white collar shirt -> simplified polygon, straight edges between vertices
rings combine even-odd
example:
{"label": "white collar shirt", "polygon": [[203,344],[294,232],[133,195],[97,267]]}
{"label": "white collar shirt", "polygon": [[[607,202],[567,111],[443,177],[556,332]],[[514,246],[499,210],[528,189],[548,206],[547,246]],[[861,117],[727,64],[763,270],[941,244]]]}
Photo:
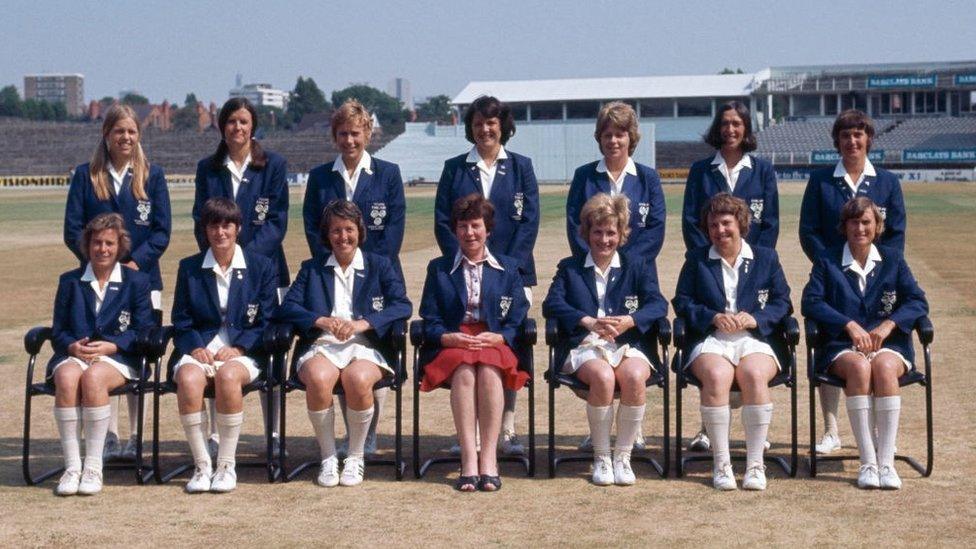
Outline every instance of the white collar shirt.
{"label": "white collar shirt", "polygon": [[100,287],[98,280],[94,273],[91,263],[88,263],[84,272],[80,280],[84,282],[88,282],[94,291],[96,299],[95,304],[95,313],[98,313],[104,301],[107,292],[109,288],[109,283],[122,283],[122,277],[121,264],[116,262],[107,282],[104,287]]}
{"label": "white collar shirt", "polygon": [[131,168],[131,162],[127,163],[122,169],[121,171],[117,171],[109,161],[108,166],[108,171],[110,175],[116,195],[120,193],[125,178],[128,174]]}
{"label": "white collar shirt", "polygon": [[478,152],[476,147],[473,147],[466,158],[466,162],[471,163],[475,163],[478,169],[484,197],[489,198],[497,169],[501,160],[509,158],[504,147],[500,147],[498,154],[493,164],[489,167],[485,161]]}
{"label": "white collar shirt", "polygon": [[470,260],[458,250],[451,271],[452,275],[462,265],[466,290],[465,313],[462,323],[475,323],[481,321],[481,299],[483,275],[483,267],[485,263],[498,270],[505,270],[502,266],[486,247],[485,255],[482,259],[475,261]]}
{"label": "white collar shirt", "polygon": [[742,157],[730,171],[725,160],[720,151],[718,151],[710,164],[717,166],[719,171],[725,178],[728,184],[730,190],[734,192],[740,172],[745,168],[752,168],[751,157],[746,153]]}
{"label": "white collar shirt", "polygon": [[753,251],[746,241],[742,240],[740,253],[736,258],[734,264],[730,265],[726,260],[722,258],[713,244],[708,251],[709,260],[719,260],[722,267],[724,292],[726,299],[726,313],[737,313],[737,289],[739,278],[739,268],[745,260],[750,260],[754,258]]}
{"label": "white collar shirt", "polygon": [[597,164],[596,171],[600,173],[605,173],[610,181],[611,192],[610,193],[611,197],[615,196],[623,192],[623,185],[627,174],[632,175],[636,177],[638,175],[636,165],[632,158],[628,158],[626,165],[615,180],[612,178],[607,166],[605,159],[601,159]]}
{"label": "white collar shirt", "polygon": [[350,176],[340,155],[335,161],[333,165],[333,171],[339,172],[345,184],[346,192],[346,199],[352,201],[357,188],[360,176],[363,171],[370,175],[373,173],[371,156],[368,152],[364,151],[357,165]]}
{"label": "white collar shirt", "polygon": [[598,305],[597,317],[602,318],[606,316],[606,294],[611,274],[611,269],[621,267],[620,258],[618,252],[615,252],[605,272],[600,269],[593,259],[592,255],[588,251],[584,263],[584,268],[593,268]]}
{"label": "white collar shirt", "polygon": [[843,249],[842,265],[846,270],[848,269],[856,274],[858,278],[858,285],[861,293],[865,293],[867,282],[867,278],[873,270],[876,264],[882,261],[879,251],[873,243],[871,246],[867,258],[863,267],[855,260],[850,249],[850,245],[846,244]]}
{"label": "white collar shirt", "polygon": [[837,162],[833,175],[836,178],[843,178],[846,183],[851,190],[853,194],[856,194],[860,186],[864,181],[866,177],[876,177],[876,171],[873,165],[869,159],[865,159],[865,164],[861,174],[855,182],[848,173],[844,165],[842,160]]}
{"label": "white collar shirt", "polygon": [[252,161],[252,158],[249,152],[242,165],[238,166],[238,164],[228,155],[225,160],[224,164],[227,168],[231,177],[233,198],[236,198],[240,185],[248,181],[243,177],[245,172]]}
{"label": "white collar shirt", "polygon": [[361,250],[357,248],[354,257],[344,271],[334,255],[330,255],[326,262],[326,266],[330,266],[334,268],[335,294],[331,316],[337,318],[348,320],[353,320],[353,295],[356,276],[363,277],[362,271],[365,269],[364,256]]}
{"label": "white collar shirt", "polygon": [[[235,250],[231,262],[226,271],[221,268],[214,255],[212,249],[208,249],[201,266],[204,269],[212,270],[215,275],[218,298],[221,315],[225,320],[227,310],[229,290],[231,285],[232,277],[235,276],[235,271],[246,269],[246,262],[243,253],[243,251],[239,245],[235,245]],[[239,279],[243,278],[243,274],[238,271],[236,275]]]}

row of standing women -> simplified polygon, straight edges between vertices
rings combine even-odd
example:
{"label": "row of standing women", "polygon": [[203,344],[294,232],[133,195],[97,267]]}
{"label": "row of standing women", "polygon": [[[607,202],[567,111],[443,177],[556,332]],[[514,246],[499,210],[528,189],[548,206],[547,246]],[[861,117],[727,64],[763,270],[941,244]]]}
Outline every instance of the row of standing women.
{"label": "row of standing women", "polygon": [[[289,323],[314,342],[299,352],[299,376],[307,388],[307,410],[323,458],[317,482],[325,487],[362,482],[368,438],[375,440],[375,382],[391,372],[374,345],[394,321],[411,316],[399,259],[405,216],[403,186],[397,166],[368,155],[372,117],[354,100],[335,110],[331,130],[341,156],[311,171],[302,212],[310,253],[292,285],[282,248],[288,212],[285,160],[255,142],[256,112],[244,99],[231,99],[220,111],[222,140],[216,153],[198,164],[193,220],[200,253],[180,261],[173,307],[180,418],[197,466],[186,490],[226,492],[237,486],[234,456],[243,418],[241,390],[264,366],[254,357],[262,327],[273,318]],[[530,160],[503,147],[516,130],[510,108],[492,97],[481,97],[464,114],[471,152],[446,161],[435,199],[435,235],[443,256],[429,264],[420,308],[430,348],[423,358],[425,390],[449,384],[461,459],[458,491],[501,489],[495,452],[523,452],[514,432],[514,394],[526,381],[512,353],[515,329],[526,317],[536,279],[533,250],[539,224],[538,188]],[[702,433],[695,440],[712,448],[714,487],[724,490],[737,487],[727,452],[732,381],[740,388],[748,454],[743,488],[762,490],[766,485],[762,456],[772,409],[766,384],[779,366],[768,341],[772,325],[790,310],[789,289],[774,250],[779,231],[776,181],[770,164],[748,153],[756,148],[748,110],[734,101],[720,108],[705,138],[718,152],[693,166],[685,190],[682,231],[688,252],[672,304],[698,337],[685,367],[702,380]],[[57,389],[55,413],[67,468],[56,493],[96,494],[102,486],[102,455],[112,416],[108,392],[132,376],[134,333],[154,323],[152,308],[161,308],[159,260],[169,241],[170,210],[164,175],[142,153],[135,116],[125,107],[113,107],[106,118],[101,141],[91,163],[79,167],[71,184],[65,218],[65,241],[83,264],[61,277],[55,307],[55,355],[47,370]],[[571,346],[561,367],[591,387],[586,397],[595,484],[633,484],[630,449],[642,445],[643,387],[652,367],[639,336],[668,311],[657,281],[656,257],[664,242],[665,204],[656,171],[631,160],[639,137],[634,109],[616,101],[601,108],[595,134],[603,158],[576,170],[567,201],[567,235],[573,255],[560,263],[542,310],[569,334]],[[814,267],[803,297],[803,313],[828,327],[834,352],[820,365],[847,380],[848,410],[861,455],[860,487],[900,487],[891,458],[898,418],[897,376],[913,364],[909,328],[926,310],[925,301],[903,259],[905,212],[898,180],[866,159],[874,127],[865,114],[848,110],[837,117],[832,134],[842,159],[833,170],[814,171],[803,197],[800,240]],[[339,382],[345,391],[348,443],[340,474],[331,389]],[[215,387],[216,466],[208,447],[203,390],[209,383]],[[825,397],[828,452],[840,446],[835,411]],[[616,444],[610,449],[614,390],[620,389]],[[86,434],[84,463],[79,450],[82,423]],[[876,418],[877,449],[869,425]]]}

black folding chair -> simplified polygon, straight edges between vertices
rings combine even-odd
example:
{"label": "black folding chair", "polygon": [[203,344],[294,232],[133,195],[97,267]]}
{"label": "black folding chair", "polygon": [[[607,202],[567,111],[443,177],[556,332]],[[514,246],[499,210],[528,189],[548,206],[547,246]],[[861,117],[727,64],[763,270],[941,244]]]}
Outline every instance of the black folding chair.
{"label": "black folding chair", "polygon": [[[649,358],[654,368],[646,383],[646,387],[656,386],[662,389],[663,446],[661,458],[659,462],[649,451],[632,454],[631,461],[650,464],[662,478],[667,478],[670,468],[670,400],[668,362],[668,346],[671,340],[671,327],[666,317],[656,321],[651,330],[644,334],[647,349],[654,349]],[[555,390],[561,386],[565,386],[575,391],[588,391],[589,387],[574,375],[562,373],[561,369],[569,350],[565,341],[565,336],[561,334],[557,322],[550,319],[546,324],[546,342],[549,348],[548,368],[544,375],[549,385],[549,403],[548,410],[549,424],[548,447],[548,461],[549,477],[553,478],[560,463],[569,462],[587,462],[593,459],[592,454],[575,454],[557,457],[555,446]]]}
{"label": "black folding chair", "polygon": [[[531,477],[535,476],[535,419],[534,364],[533,349],[537,339],[536,321],[528,317],[520,327],[516,336],[514,352],[518,360],[518,368],[530,375],[525,387],[528,391],[528,456],[512,456],[498,455],[498,462],[511,462],[520,463],[525,467],[527,476]],[[415,478],[422,478],[432,465],[446,463],[460,463],[460,456],[441,456],[433,457],[421,462],[420,457],[420,437],[419,433],[420,403],[420,388],[423,377],[425,364],[420,364],[420,351],[426,343],[424,339],[424,320],[420,319],[410,322],[410,340],[414,349],[413,404],[413,463]]]}
{"label": "black folding chair", "polygon": [[[30,439],[32,399],[36,396],[43,395],[54,396],[56,391],[53,380],[46,379],[39,383],[34,383],[34,372],[37,356],[41,351],[45,343],[52,340],[53,333],[51,327],[35,327],[27,332],[24,338],[24,347],[29,357],[26,375],[22,464],[23,476],[27,485],[35,485],[64,472],[64,466],[52,469],[35,476],[31,472],[31,460]],[[155,473],[152,469],[144,466],[143,453],[143,433],[144,397],[145,393],[152,390],[152,384],[149,380],[150,370],[146,354],[145,341],[143,337],[139,344],[141,357],[139,367],[140,375],[138,379],[131,380],[109,392],[110,396],[132,394],[137,397],[138,407],[138,420],[137,429],[134,434],[136,438],[136,456],[133,462],[118,461],[108,462],[103,465],[104,470],[134,470],[137,483],[142,485]]]}
{"label": "black folding chair", "polygon": [[[914,458],[903,455],[895,455],[896,459],[907,463],[925,478],[932,474],[934,453],[931,373],[931,353],[930,346],[934,338],[934,328],[930,319],[925,315],[916,322],[914,329],[923,348],[924,366],[924,373],[915,368],[902,375],[899,380],[900,387],[915,384],[921,384],[925,391],[926,417],[926,438],[927,452],[926,463],[924,467]],[[806,318],[804,322],[807,346],[807,373],[809,385],[810,440],[809,457],[809,466],[810,477],[816,477],[818,461],[832,461],[859,460],[859,455],[838,455],[818,456],[816,452],[816,401],[817,393],[816,388],[823,384],[843,388],[845,384],[844,380],[832,374],[816,372],[814,367],[817,354],[825,343],[820,338],[821,330],[816,322]]]}
{"label": "black folding chair", "polygon": [[[388,335],[382,339],[378,350],[383,356],[394,371],[394,376],[385,376],[373,386],[374,390],[388,386],[395,394],[395,414],[394,459],[385,459],[367,457],[364,462],[368,466],[393,466],[396,480],[402,480],[406,465],[402,455],[402,386],[407,377],[406,366],[406,321],[401,320],[394,323]],[[305,386],[298,377],[297,366],[298,354],[293,352],[290,361],[289,376],[283,381],[280,393],[280,439],[279,466],[286,481],[290,481],[306,470],[319,465],[320,459],[305,461],[291,469],[286,466],[286,419],[286,394],[296,390],[305,391]],[[291,343],[295,336],[290,326],[281,325],[278,338],[285,338],[285,346],[297,349],[304,344],[312,343],[315,338],[297,338],[293,347]],[[341,383],[337,382],[334,389],[334,394],[344,394]]]}
{"label": "black folding chair", "polygon": [[[780,363],[781,369],[769,383],[770,387],[785,385],[790,391],[791,452],[789,461],[780,456],[771,456],[767,451],[763,458],[780,466],[787,475],[796,477],[798,460],[797,421],[796,346],[799,341],[799,323],[789,313],[780,323],[770,343]],[[685,319],[678,316],[673,323],[674,338],[676,350],[672,363],[672,370],[677,374],[676,408],[676,461],[677,477],[683,477],[686,463],[713,460],[711,454],[682,456],[682,391],[690,385],[701,388],[702,384],[689,369],[683,368],[685,357],[691,350]],[[731,459],[738,461],[744,460],[745,456],[741,454],[732,454]]]}
{"label": "black folding chair", "polygon": [[[165,380],[160,379],[161,366],[154,368],[153,387],[153,439],[152,446],[154,479],[160,484],[168,482],[176,477],[194,469],[195,465],[192,461],[184,463],[164,473],[160,461],[160,399],[164,394],[176,393],[177,387],[174,377],[174,369],[181,356],[174,348],[167,363]],[[260,375],[253,381],[242,388],[244,396],[255,391],[268,395],[278,384],[278,371],[283,358],[276,350],[274,329],[270,325],[263,334],[264,348],[262,353],[254,357],[261,370]],[[272,418],[272,407],[267,405],[263,425],[266,442],[265,459],[253,461],[236,461],[236,467],[247,468],[266,468],[268,481],[273,483],[280,473],[277,461],[273,458]],[[167,326],[153,331],[150,337],[150,358],[158,365],[161,361],[174,334],[173,326]],[[214,389],[211,385],[204,392],[204,398],[215,398]]]}

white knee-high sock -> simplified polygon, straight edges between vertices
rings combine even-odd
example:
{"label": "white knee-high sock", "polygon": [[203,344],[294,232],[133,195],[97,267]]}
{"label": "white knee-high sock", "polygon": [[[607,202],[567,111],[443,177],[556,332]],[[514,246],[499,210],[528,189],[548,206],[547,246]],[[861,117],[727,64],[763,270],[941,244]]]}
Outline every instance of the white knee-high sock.
{"label": "white knee-high sock", "polygon": [[128,417],[130,430],[129,431],[129,438],[135,437],[138,429],[138,400],[136,395],[131,394],[127,394]]}
{"label": "white knee-high sock", "polygon": [[731,462],[729,450],[729,442],[730,420],[731,414],[729,405],[723,406],[700,406],[701,416],[711,443],[711,447],[713,455],[713,468],[717,468]]}
{"label": "white knee-high sock", "polygon": [[645,414],[645,405],[633,406],[621,404],[618,406],[617,421],[617,437],[615,445],[614,452],[618,455],[629,457],[638,434]]}
{"label": "white knee-high sock", "polygon": [[359,411],[347,408],[346,415],[348,422],[348,433],[349,437],[348,456],[362,459],[364,455],[364,446],[370,423],[374,414],[374,409],[372,406],[365,410]]}
{"label": "white knee-high sock", "polygon": [[206,401],[206,407],[208,412],[209,424],[209,432],[206,433],[208,437],[213,434],[217,434],[216,406],[215,399],[209,397]]}
{"label": "white knee-high sock", "polygon": [[859,395],[846,397],[846,406],[852,429],[859,451],[861,465],[869,464],[877,466],[877,457],[874,444],[870,418],[872,414],[871,405],[871,397],[867,395]]}
{"label": "white knee-high sock", "polygon": [[212,465],[210,456],[207,447],[206,435],[204,430],[205,418],[206,413],[203,411],[181,415],[180,420],[192,454],[195,464],[204,469],[211,469]]}
{"label": "white knee-high sock", "polygon": [[610,435],[614,414],[612,404],[605,406],[593,406],[588,403],[586,409],[592,444],[594,457],[609,457],[611,453],[610,442]]}
{"label": "white knee-high sock", "polygon": [[313,428],[320,449],[320,453],[322,460],[336,455],[334,423],[335,419],[335,409],[333,405],[328,408],[323,410],[316,411],[308,410],[308,416]]}
{"label": "white knee-high sock", "polygon": [[901,404],[901,396],[874,397],[874,413],[876,421],[878,436],[877,457],[880,466],[894,466],[896,440],[899,423]]}
{"label": "white knee-high sock", "polygon": [[97,407],[82,407],[83,426],[85,433],[85,451],[84,468],[102,471],[102,454],[111,416],[111,404]]}
{"label": "white knee-high sock", "polygon": [[369,432],[367,436],[375,439],[377,426],[382,413],[386,398],[390,391],[389,387],[383,387],[373,391],[374,399],[374,414],[369,427]]}
{"label": "white knee-high sock", "polygon": [[747,455],[747,467],[763,465],[763,456],[773,409],[773,403],[754,405],[742,405],[741,417],[745,432]]}
{"label": "white knee-high sock", "polygon": [[243,421],[243,412],[224,414],[217,412],[217,428],[220,439],[217,460],[218,464],[223,463],[228,463],[232,466],[236,464],[236,451]]}
{"label": "white knee-high sock", "polygon": [[841,392],[840,388],[828,385],[820,385],[818,389],[819,391],[821,409],[824,421],[825,433],[829,433],[836,438],[839,437],[838,422],[839,405]]}
{"label": "white knee-high sock", "polygon": [[118,425],[119,413],[119,404],[122,398],[120,394],[119,396],[109,396],[109,404],[111,407],[111,412],[108,430],[109,431],[118,435],[119,433]]}
{"label": "white knee-high sock", "polygon": [[70,470],[81,471],[82,467],[80,452],[80,407],[54,407],[54,415],[58,430],[61,443],[65,467],[66,470]]}

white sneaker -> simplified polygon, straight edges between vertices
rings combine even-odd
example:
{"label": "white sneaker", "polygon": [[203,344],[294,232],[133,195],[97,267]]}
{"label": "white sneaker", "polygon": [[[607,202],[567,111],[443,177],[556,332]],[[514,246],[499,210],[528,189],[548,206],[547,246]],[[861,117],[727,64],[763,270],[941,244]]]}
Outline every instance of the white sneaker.
{"label": "white sneaker", "polygon": [[730,463],[725,463],[713,470],[713,487],[718,490],[727,491],[736,490],[737,486],[732,467]]}
{"label": "white sneaker", "polygon": [[631,466],[630,459],[630,454],[626,455],[614,455],[612,462],[613,468],[614,484],[622,486],[629,486],[635,484],[636,478]]}
{"label": "white sneaker", "polygon": [[129,461],[135,461],[137,452],[137,443],[135,435],[129,437],[125,446],[121,453],[121,459]]}
{"label": "white sneaker", "polygon": [[765,472],[765,466],[760,464],[748,467],[743,480],[742,488],[745,490],[751,490],[762,491],[766,489],[767,483]]}
{"label": "white sneaker", "polygon": [[817,443],[815,447],[817,454],[829,454],[841,449],[842,445],[838,435],[831,433],[825,433],[819,443]]}
{"label": "white sneaker", "polygon": [[894,467],[895,466],[884,465],[880,467],[879,474],[879,485],[881,489],[892,490],[897,490],[902,488],[902,482]]}
{"label": "white sneaker", "polygon": [[119,459],[122,453],[122,448],[117,434],[109,431],[106,436],[102,457],[103,462],[107,462]]}
{"label": "white sneaker", "polygon": [[68,496],[77,494],[82,474],[80,470],[74,469],[69,469],[63,473],[55,490],[55,494],[59,496]]}
{"label": "white sneaker", "polygon": [[98,493],[102,490],[103,482],[102,471],[90,468],[85,468],[81,474],[81,478],[76,492],[81,495],[93,495]]}
{"label": "white sneaker", "polygon": [[219,435],[215,434],[211,434],[208,438],[207,445],[208,453],[210,456],[212,461],[216,461],[219,445]]}
{"label": "white sneaker", "polygon": [[205,465],[197,465],[191,478],[185,487],[186,492],[191,493],[201,493],[210,491],[212,482],[211,480],[212,472],[211,466],[209,464]]}
{"label": "white sneaker", "polygon": [[339,482],[342,486],[355,486],[363,483],[364,471],[364,462],[362,458],[354,457],[348,457],[344,460],[342,472]]}
{"label": "white sneaker", "polygon": [[217,493],[225,493],[230,492],[236,489],[237,481],[235,465],[225,462],[218,463],[216,471],[211,480],[210,491]]}
{"label": "white sneaker", "polygon": [[688,451],[695,451],[706,452],[710,450],[710,441],[704,429],[702,429],[697,433],[688,446]]}
{"label": "white sneaker", "polygon": [[580,443],[578,446],[578,449],[580,452],[591,453],[593,450],[591,437],[588,434]]}
{"label": "white sneaker", "polygon": [[526,455],[525,447],[521,443],[514,432],[507,432],[503,434],[501,442],[499,446],[499,450],[503,455],[510,456],[522,456]]}
{"label": "white sneaker", "polygon": [[875,489],[880,487],[880,481],[878,467],[874,464],[862,464],[859,469],[858,483],[858,487],[862,489]]}
{"label": "white sneaker", "polygon": [[633,450],[638,451],[642,451],[646,449],[646,441],[643,434],[638,434],[634,442],[633,446]]}
{"label": "white sneaker", "polygon": [[611,456],[599,456],[594,458],[592,469],[592,483],[599,486],[608,486],[614,484],[614,474]]}
{"label": "white sneaker", "polygon": [[334,487],[339,484],[338,463],[338,458],[334,455],[322,460],[319,473],[316,481],[320,486],[327,487]]}

